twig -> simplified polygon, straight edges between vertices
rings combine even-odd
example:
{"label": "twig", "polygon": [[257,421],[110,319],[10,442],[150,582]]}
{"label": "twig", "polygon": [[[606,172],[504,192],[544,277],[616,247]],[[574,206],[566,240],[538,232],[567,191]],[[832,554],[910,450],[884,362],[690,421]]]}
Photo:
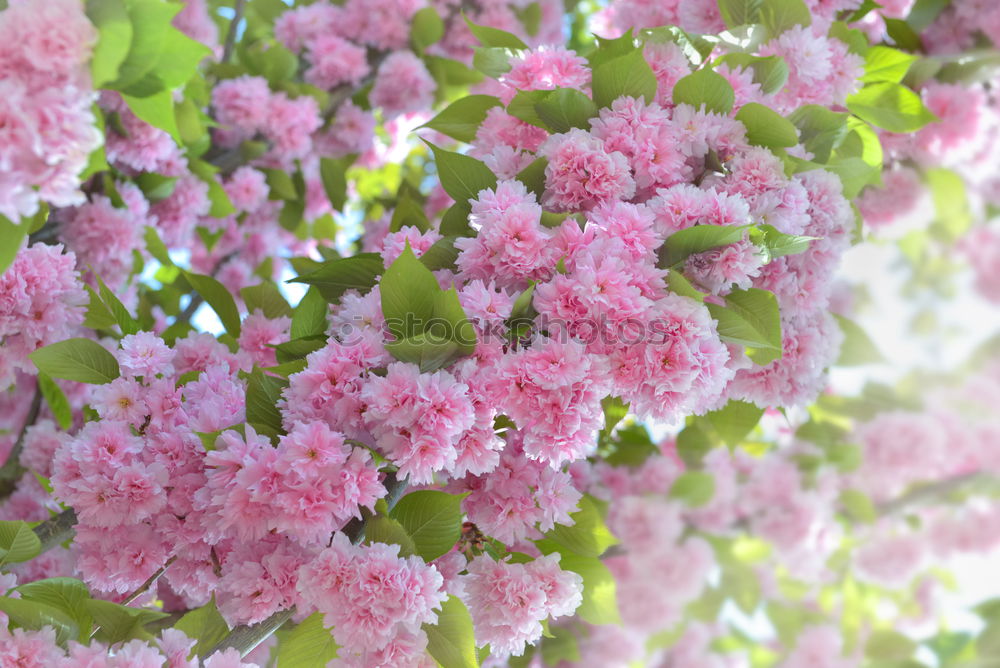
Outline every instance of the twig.
{"label": "twig", "polygon": [[27,430],[36,422],[40,409],[42,397],[40,386],[36,388],[27,416],[17,439],[0,471],[0,499],[10,496],[16,488],[17,483],[26,470],[20,463],[20,456],[22,452]]}
{"label": "twig", "polygon": [[122,601],[121,605],[127,605],[136,599],[150,588],[164,573],[169,566],[177,559],[177,555],[173,555],[165,562],[163,566],[150,576],[140,587],[130,594]]}
{"label": "twig", "polygon": [[234,49],[239,25],[242,20],[245,7],[245,0],[236,0],[234,15],[227,32],[221,63],[228,63],[232,56]]}
{"label": "twig", "polygon": [[58,515],[54,516],[35,527],[34,532],[41,542],[41,552],[47,551],[72,538],[75,533],[74,527],[77,523],[77,518],[73,509],[69,508]]}
{"label": "twig", "polygon": [[966,487],[970,487],[978,483],[993,480],[994,478],[981,472],[974,472],[959,475],[916,487],[896,498],[877,506],[878,514],[884,516],[899,512],[913,505],[937,500]]}
{"label": "twig", "polygon": [[[237,648],[244,657],[279,628],[295,614],[295,606],[279,611],[263,621],[253,625],[241,625],[233,628],[228,635],[213,647],[200,655],[203,660],[216,652],[231,648]],[[408,479],[398,480],[393,472],[388,474],[385,483],[387,494],[385,498],[387,507],[391,510],[401,497],[407,486]],[[364,536],[364,520],[357,523],[353,521],[342,529],[354,544],[360,543]]]}

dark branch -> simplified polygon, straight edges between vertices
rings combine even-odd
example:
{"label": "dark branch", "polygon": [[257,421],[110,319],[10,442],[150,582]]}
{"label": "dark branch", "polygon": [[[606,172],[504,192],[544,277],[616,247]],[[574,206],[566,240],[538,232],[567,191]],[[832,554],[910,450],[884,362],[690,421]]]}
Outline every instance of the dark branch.
{"label": "dark branch", "polygon": [[234,49],[238,31],[239,25],[242,21],[246,2],[243,0],[236,0],[234,16],[229,26],[224,46],[221,63],[228,63],[231,59]]}
{"label": "dark branch", "polygon": [[16,488],[18,481],[27,470],[20,464],[20,457],[26,436],[27,429],[35,423],[40,411],[42,396],[41,389],[37,386],[24,423],[16,441],[0,471],[0,499],[10,496]]}

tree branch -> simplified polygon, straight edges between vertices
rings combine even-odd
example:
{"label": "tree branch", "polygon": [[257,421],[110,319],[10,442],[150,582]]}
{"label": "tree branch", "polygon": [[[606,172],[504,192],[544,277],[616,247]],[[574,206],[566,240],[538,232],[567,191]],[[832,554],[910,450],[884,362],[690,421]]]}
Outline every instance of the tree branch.
{"label": "tree branch", "polygon": [[51,549],[72,538],[76,532],[74,528],[77,523],[77,518],[73,509],[69,508],[58,515],[54,516],[38,525],[34,528],[34,532],[41,542],[41,553]]}
{"label": "tree branch", "polygon": [[[240,625],[233,628],[227,636],[213,647],[199,656],[203,659],[217,652],[232,648],[239,649],[241,656],[245,656],[279,628],[295,614],[295,605],[288,609],[279,611],[263,621],[252,625]],[[407,486],[408,479],[398,480],[394,471],[387,475],[385,483],[387,494],[385,498],[387,506],[391,510],[401,497]],[[353,520],[341,530],[355,545],[364,538],[364,520]]]}
{"label": "tree branch", "polygon": [[19,461],[26,436],[27,429],[35,423],[40,411],[42,397],[41,388],[37,386],[24,423],[16,441],[9,453],[5,462],[0,469],[0,499],[6,498],[12,494],[16,488],[17,482],[26,471]]}
{"label": "tree branch", "polygon": [[229,26],[226,38],[221,63],[229,63],[233,54],[236,39],[239,26],[243,18],[246,0],[236,0],[234,16]]}
{"label": "tree branch", "polygon": [[165,563],[165,564],[154,573],[138,588],[124,599],[120,604],[127,605],[136,599],[150,588],[164,573],[169,566],[177,559],[177,555],[172,555]]}
{"label": "tree branch", "polygon": [[877,510],[880,516],[890,515],[906,509],[911,506],[938,500],[964,488],[973,486],[981,482],[994,481],[994,477],[981,472],[972,472],[921,485],[913,488],[894,499],[877,505]]}

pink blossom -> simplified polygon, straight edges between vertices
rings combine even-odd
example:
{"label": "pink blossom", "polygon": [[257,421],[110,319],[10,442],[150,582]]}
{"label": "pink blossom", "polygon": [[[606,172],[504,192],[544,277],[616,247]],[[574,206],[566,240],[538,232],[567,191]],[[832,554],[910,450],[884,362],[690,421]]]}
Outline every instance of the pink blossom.
{"label": "pink blossom", "polygon": [[312,64],[305,73],[305,80],[320,88],[332,88],[341,84],[357,85],[369,72],[366,50],[334,34],[320,34],[311,42],[307,56]]}
{"label": "pink blossom", "polygon": [[374,84],[369,94],[369,100],[373,106],[381,107],[385,117],[390,119],[405,113],[423,110],[431,106],[436,84],[423,62],[410,51],[399,51],[391,54],[379,66]]}
{"label": "pink blossom", "polygon": [[275,346],[288,341],[291,319],[287,317],[267,318],[260,309],[256,309],[245,318],[242,324],[238,342],[241,352],[246,353],[255,365],[264,368],[277,365]]}
{"label": "pink blossom", "polygon": [[539,150],[539,154],[549,160],[545,170],[546,188],[542,200],[543,205],[558,211],[575,211],[586,210],[605,202],[630,199],[635,193],[636,186],[630,172],[628,158],[618,151],[607,152],[601,141],[582,130],[574,128],[567,133],[551,136]]}
{"label": "pink blossom", "polygon": [[255,211],[267,200],[269,192],[264,173],[247,166],[242,166],[235,171],[223,185],[226,193],[238,211],[249,212]]}

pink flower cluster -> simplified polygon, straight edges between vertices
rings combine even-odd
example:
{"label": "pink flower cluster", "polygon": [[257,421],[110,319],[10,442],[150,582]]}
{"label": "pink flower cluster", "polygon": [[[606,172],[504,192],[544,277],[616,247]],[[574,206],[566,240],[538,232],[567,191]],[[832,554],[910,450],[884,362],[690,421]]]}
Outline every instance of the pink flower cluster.
{"label": "pink flower cluster", "polygon": [[18,251],[11,266],[0,275],[0,345],[3,349],[0,355],[0,388],[7,388],[14,382],[17,371],[34,373],[34,365],[28,360],[28,355],[41,347],[72,337],[84,318],[84,307],[88,300],[75,267],[75,256],[71,253],[63,253],[62,247],[36,244]]}
{"label": "pink flower cluster", "polygon": [[16,221],[22,217],[34,215],[42,201],[58,206],[77,205],[84,200],[79,188],[80,174],[87,165],[90,153],[102,144],[91,108],[94,99],[87,67],[98,32],[85,16],[83,4],[77,0],[35,0],[16,3],[0,12],[0,214]]}
{"label": "pink flower cluster", "polygon": [[399,558],[399,546],[376,543],[365,546],[352,545],[342,533],[334,536],[331,546],[322,551],[300,574],[299,589],[304,601],[321,612],[339,646],[338,666],[396,666],[411,665],[420,660],[428,641],[420,626],[437,622],[437,610],[448,597],[443,588],[443,578],[434,566],[427,565],[418,557]]}
{"label": "pink flower cluster", "polygon": [[582,602],[582,578],[577,574],[560,568],[558,554],[549,554],[525,563],[513,563],[495,560],[487,555],[478,556],[469,563],[466,576],[462,577],[466,601],[473,619],[478,645],[489,644],[492,654],[498,657],[521,656],[527,644],[534,644],[542,637],[542,622],[548,619],[571,615]]}

